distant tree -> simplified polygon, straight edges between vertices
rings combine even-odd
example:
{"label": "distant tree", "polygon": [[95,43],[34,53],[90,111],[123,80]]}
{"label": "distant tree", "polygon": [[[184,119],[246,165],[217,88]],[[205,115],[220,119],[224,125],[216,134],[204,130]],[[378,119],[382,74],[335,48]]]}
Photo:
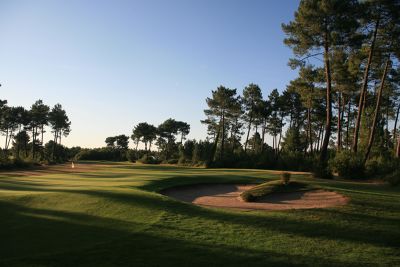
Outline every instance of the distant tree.
{"label": "distant tree", "polygon": [[[148,143],[149,145],[149,151],[151,148],[151,143],[156,139],[157,135],[157,128],[154,126],[146,122],[142,122],[135,126],[133,130],[133,134],[131,137],[133,140],[137,142],[136,144],[141,140],[145,145],[145,150],[148,151]],[[136,146],[136,150],[137,149],[137,145]]]}
{"label": "distant tree", "polygon": [[67,115],[65,110],[62,108],[61,104],[56,104],[51,110],[48,116],[48,120],[51,126],[54,137],[52,145],[52,158],[54,159],[55,154],[57,145],[61,145],[61,137],[64,136],[68,136],[71,130],[70,125],[71,127],[71,123]]}
{"label": "distant tree", "polygon": [[178,134],[181,123],[171,118],[169,118],[158,126],[157,130],[159,138],[158,139],[157,143],[159,147],[165,155],[165,158],[168,159],[172,155],[175,150],[176,152],[175,143],[176,135]]}
{"label": "distant tree", "polygon": [[5,142],[4,149],[7,150],[12,139],[15,131],[16,131],[18,127],[18,123],[16,117],[16,108],[12,107],[5,106],[2,111],[2,129],[1,129],[5,136]]}
{"label": "distant tree", "polygon": [[113,147],[111,148],[115,147],[116,137],[114,136],[112,137],[107,137],[105,140],[105,144],[106,142],[107,147]]}
{"label": "distant tree", "polygon": [[228,127],[230,131],[230,137],[228,138],[231,144],[231,154],[233,154],[235,150],[236,149],[242,146],[240,141],[243,134],[242,130],[243,126],[242,118],[244,113],[244,109],[242,103],[242,99],[239,95],[234,102],[232,104],[230,111],[227,115]]}
{"label": "distant tree", "polygon": [[[29,128],[32,132],[32,157],[34,160],[35,156],[35,149],[37,145],[36,144],[40,142],[40,145],[44,144],[43,143],[43,138],[44,128],[48,123],[49,117],[48,119],[50,107],[46,105],[45,105],[42,100],[37,100],[31,107],[31,108],[29,112],[30,119]],[[41,133],[41,141],[37,141],[37,138],[39,134],[40,131]]]}
{"label": "distant tree", "polygon": [[19,158],[21,149],[22,148],[25,153],[25,157],[27,157],[28,153],[28,144],[30,140],[30,138],[28,134],[25,130],[23,130],[19,132],[14,136],[14,144],[16,157]]}
{"label": "distant tree", "polygon": [[190,130],[190,125],[188,123],[180,121],[177,122],[178,127],[178,131],[177,132],[181,135],[180,144],[183,144],[183,140],[185,140],[185,136],[187,136],[189,134]]}
{"label": "distant tree", "polygon": [[252,125],[255,121],[261,117],[261,110],[263,102],[262,103],[263,100],[261,90],[258,85],[252,83],[250,84],[244,88],[243,93],[243,103],[245,111],[245,121],[248,123],[247,132],[244,148],[245,152],[247,151],[248,140],[249,138],[250,132]]}
{"label": "distant tree", "polygon": [[303,152],[307,147],[307,142],[305,136],[300,132],[298,127],[294,126],[293,126],[288,129],[284,138],[283,137],[282,150],[285,152],[293,153],[294,152]]}
{"label": "distant tree", "polygon": [[216,152],[219,141],[221,140],[220,149],[220,158],[223,158],[226,135],[226,120],[229,115],[232,111],[233,107],[235,107],[235,103],[237,102],[236,89],[230,89],[223,86],[219,86],[216,91],[212,91],[212,97],[205,99],[209,108],[203,111],[208,118],[201,123],[207,123],[214,122],[218,121],[216,136],[214,140],[214,147],[209,160],[212,161],[215,159]]}
{"label": "distant tree", "polygon": [[119,135],[115,137],[116,142],[116,146],[118,149],[127,150],[129,145],[129,137],[125,135],[121,134],[123,135]]}
{"label": "distant tree", "polygon": [[[284,111],[283,106],[282,99],[277,89],[274,89],[270,94],[268,98],[269,103],[272,111],[270,116],[268,119],[267,133],[268,132],[272,135],[273,139],[273,148],[278,155],[281,140],[283,125],[284,127]],[[279,135],[279,139],[277,138]]]}

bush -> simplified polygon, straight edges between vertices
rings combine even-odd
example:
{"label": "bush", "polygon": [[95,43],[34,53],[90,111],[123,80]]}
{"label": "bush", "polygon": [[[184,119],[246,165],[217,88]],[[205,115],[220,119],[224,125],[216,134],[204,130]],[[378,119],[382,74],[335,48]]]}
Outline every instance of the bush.
{"label": "bush", "polygon": [[178,164],[178,159],[169,159],[165,162],[168,164]]}
{"label": "bush", "polygon": [[386,176],[386,177],[383,179],[387,182],[392,186],[396,186],[400,185],[400,170],[397,170],[395,171],[391,174]]}
{"label": "bush", "polygon": [[349,151],[341,151],[343,152],[337,153],[333,160],[330,161],[331,168],[340,176],[344,178],[348,178],[352,179],[357,178],[359,179],[365,177],[365,170],[364,166],[363,157],[361,154],[355,154]]}
{"label": "bush", "polygon": [[275,193],[283,193],[292,192],[305,191],[315,189],[315,187],[311,185],[305,183],[295,182],[291,182],[287,184],[284,184],[280,181],[270,181],[256,186],[246,191],[242,192],[240,196],[244,202],[251,202],[256,201],[270,194]]}
{"label": "bush", "polygon": [[314,165],[313,169],[312,174],[314,178],[331,179],[333,178],[332,172],[328,164],[324,163],[320,163],[319,160],[316,160],[316,162]]}
{"label": "bush", "polygon": [[84,149],[79,152],[76,156],[76,160],[101,160],[120,161],[125,161],[126,159],[126,154],[124,150],[117,149],[111,148],[97,148],[95,149]]}
{"label": "bush", "polygon": [[379,157],[374,157],[368,160],[365,165],[365,170],[366,176],[385,176],[391,174],[396,170],[400,168],[399,160],[398,159],[386,156],[377,156]]}
{"label": "bush", "polygon": [[4,170],[19,169],[29,168],[39,164],[35,162],[26,160],[18,159],[4,159],[4,158],[0,160],[0,169]]}
{"label": "bush", "polygon": [[243,201],[248,202],[253,202],[257,200],[257,198],[250,192],[246,191],[242,193],[241,193],[240,197],[241,197]]}
{"label": "bush", "polygon": [[160,164],[161,162],[161,161],[157,159],[153,156],[148,156],[150,155],[144,154],[142,158],[138,160],[140,162],[144,164]]}
{"label": "bush", "polygon": [[282,172],[280,177],[283,184],[286,185],[290,182],[291,174],[287,172]]}
{"label": "bush", "polygon": [[133,163],[136,162],[137,158],[137,154],[136,151],[135,151],[131,149],[129,149],[128,151],[127,149],[126,156],[127,160]]}

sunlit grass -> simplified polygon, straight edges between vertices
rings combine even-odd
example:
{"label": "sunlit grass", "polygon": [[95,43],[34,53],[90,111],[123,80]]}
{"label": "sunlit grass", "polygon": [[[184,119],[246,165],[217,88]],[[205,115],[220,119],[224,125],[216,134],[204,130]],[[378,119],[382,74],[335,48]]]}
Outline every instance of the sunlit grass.
{"label": "sunlit grass", "polygon": [[81,169],[78,163],[73,171],[51,172],[25,176],[21,173],[0,173],[0,245],[0,265],[9,266],[76,266],[151,265],[267,266],[303,265],[316,266],[395,266],[400,261],[400,190],[386,185],[362,184],[351,182],[315,180],[304,174],[292,174],[292,181],[302,181],[342,193],[351,198],[350,205],[337,208],[272,212],[258,211],[247,212],[199,207],[172,199],[157,193],[161,189],[172,186],[191,183],[227,183],[231,182],[256,183],[279,179],[279,171],[185,168],[170,166],[133,165],[128,163],[104,163],[92,162],[90,169]]}

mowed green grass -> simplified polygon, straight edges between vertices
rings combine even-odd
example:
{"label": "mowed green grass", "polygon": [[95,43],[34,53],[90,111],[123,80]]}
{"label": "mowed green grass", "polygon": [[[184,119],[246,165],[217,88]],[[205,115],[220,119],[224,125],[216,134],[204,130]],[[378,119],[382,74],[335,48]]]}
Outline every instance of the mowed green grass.
{"label": "mowed green grass", "polygon": [[228,210],[202,207],[180,202],[157,193],[161,189],[176,185],[194,183],[256,183],[279,178],[279,174],[270,171],[256,170],[209,169],[140,165],[125,163],[88,163],[92,170],[80,171],[81,164],[72,172],[66,168],[55,172],[43,172],[24,175],[20,173],[0,173],[0,266],[311,266],[400,266],[400,189],[382,185],[334,181],[315,180],[304,174],[292,175],[293,180],[308,182],[349,196],[352,200],[348,206],[324,209],[282,211],[277,212]]}

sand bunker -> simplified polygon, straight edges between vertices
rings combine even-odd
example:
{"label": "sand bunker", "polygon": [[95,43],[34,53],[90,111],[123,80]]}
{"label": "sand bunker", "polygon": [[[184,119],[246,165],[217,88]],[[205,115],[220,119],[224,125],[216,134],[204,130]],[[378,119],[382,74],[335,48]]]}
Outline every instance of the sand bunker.
{"label": "sand bunker", "polygon": [[177,199],[182,201],[194,203],[196,205],[247,210],[277,210],[302,209],[323,208],[348,204],[349,199],[339,193],[323,190],[316,190],[299,192],[283,193],[274,193],[256,202],[246,202],[242,201],[239,194],[253,187],[254,185],[217,184],[201,184],[199,185],[194,185],[182,186],[166,189],[160,193]]}

